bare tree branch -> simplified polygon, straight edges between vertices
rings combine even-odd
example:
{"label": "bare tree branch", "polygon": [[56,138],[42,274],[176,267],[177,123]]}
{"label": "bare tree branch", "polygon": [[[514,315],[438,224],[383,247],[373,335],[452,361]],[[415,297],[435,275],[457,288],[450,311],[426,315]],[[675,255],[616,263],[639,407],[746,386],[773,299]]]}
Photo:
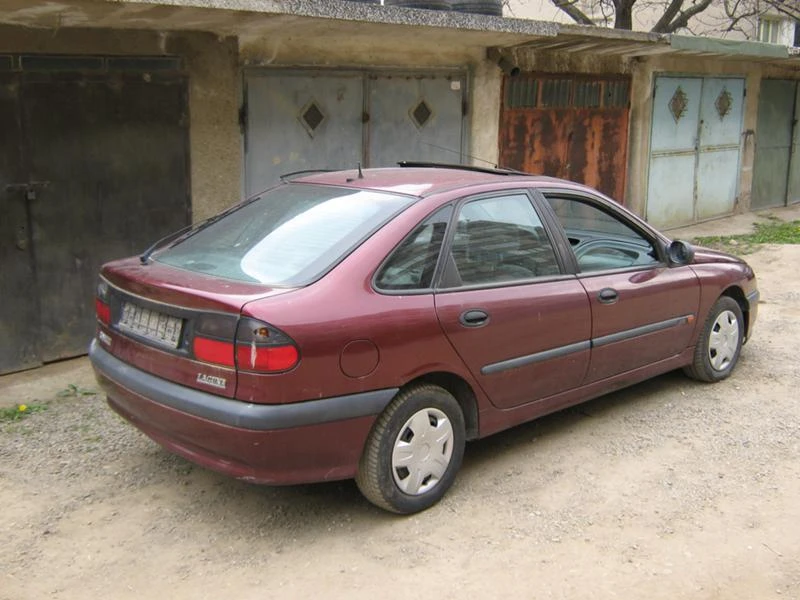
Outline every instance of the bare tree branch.
{"label": "bare tree branch", "polygon": [[671,0],[663,14],[652,29],[652,31],[661,32],[665,32],[666,29],[679,12],[682,7],[684,0]]}
{"label": "bare tree branch", "polygon": [[[703,0],[698,2],[684,11],[680,11],[678,16],[660,27],[661,20],[651,31],[659,33],[673,33],[679,29],[687,27],[690,19],[694,16],[706,10],[710,5],[713,0]],[[679,0],[673,0],[674,3]]]}
{"label": "bare tree branch", "polygon": [[577,23],[587,25],[594,25],[593,21],[582,11],[577,6],[577,0],[552,0],[554,5],[565,13]]}
{"label": "bare tree branch", "polygon": [[748,38],[755,36],[757,21],[767,15],[781,15],[800,23],[800,0],[550,0],[553,4],[578,24],[591,25],[613,23],[616,29],[634,29],[634,15],[640,28],[644,23],[656,22],[649,31],[657,33],[673,33],[684,28],[695,34],[725,36],[733,31]]}

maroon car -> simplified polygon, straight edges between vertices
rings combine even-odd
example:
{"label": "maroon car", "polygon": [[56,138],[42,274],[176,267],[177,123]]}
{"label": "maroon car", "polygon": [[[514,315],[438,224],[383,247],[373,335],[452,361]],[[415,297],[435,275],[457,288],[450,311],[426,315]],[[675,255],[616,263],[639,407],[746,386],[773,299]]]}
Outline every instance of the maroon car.
{"label": "maroon car", "polygon": [[91,361],[114,409],[167,449],[210,469],[254,483],[283,484],[354,478],[367,499],[386,510],[411,514],[437,502],[455,480],[467,442],[677,368],[702,381],[718,381],[730,375],[756,318],[758,294],[754,271],[738,258],[670,240],[609,199],[579,184],[499,170],[405,163],[399,168],[320,173],[293,178],[137,256],[104,265],[97,290],[97,335],[90,348]]}

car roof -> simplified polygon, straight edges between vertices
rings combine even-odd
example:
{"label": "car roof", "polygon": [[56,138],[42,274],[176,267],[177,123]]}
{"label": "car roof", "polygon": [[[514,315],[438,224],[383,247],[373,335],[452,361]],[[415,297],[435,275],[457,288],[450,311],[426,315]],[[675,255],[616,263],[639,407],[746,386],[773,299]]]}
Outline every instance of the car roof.
{"label": "car roof", "polygon": [[536,187],[555,184],[578,187],[580,185],[550,177],[531,175],[508,170],[461,166],[411,166],[419,163],[409,163],[408,167],[356,169],[340,171],[322,172],[292,178],[291,182],[343,186],[409,195],[419,197],[450,190],[495,183],[520,182],[529,187]]}

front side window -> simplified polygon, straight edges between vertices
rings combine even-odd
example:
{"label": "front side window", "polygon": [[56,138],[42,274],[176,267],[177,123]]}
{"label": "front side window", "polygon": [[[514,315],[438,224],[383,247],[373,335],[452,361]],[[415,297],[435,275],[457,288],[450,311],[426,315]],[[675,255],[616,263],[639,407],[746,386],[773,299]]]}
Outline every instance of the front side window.
{"label": "front side window", "polygon": [[581,272],[588,272],[658,264],[660,261],[654,245],[636,230],[615,216],[589,203],[571,198],[546,197],[565,231]]}
{"label": "front side window", "polygon": [[463,285],[475,285],[524,280],[542,276],[555,275],[560,272],[552,246],[539,218],[526,194],[518,193],[513,195],[476,200],[463,205],[458,217],[451,252],[458,280]]}
{"label": "front side window", "polygon": [[305,285],[319,278],[375,230],[412,203],[414,199],[406,196],[363,190],[304,184],[287,184],[269,190],[256,200],[245,204],[210,225],[183,239],[153,257],[157,261],[191,271],[237,280],[280,286]]}

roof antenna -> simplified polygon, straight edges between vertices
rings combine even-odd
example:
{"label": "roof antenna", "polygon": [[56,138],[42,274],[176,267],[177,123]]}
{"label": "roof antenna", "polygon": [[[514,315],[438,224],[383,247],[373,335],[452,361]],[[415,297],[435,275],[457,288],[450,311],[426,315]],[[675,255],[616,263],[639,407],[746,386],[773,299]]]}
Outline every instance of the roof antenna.
{"label": "roof antenna", "polygon": [[361,165],[361,164],[360,160],[357,164],[358,164],[358,177],[359,179],[363,179],[364,178]]}

